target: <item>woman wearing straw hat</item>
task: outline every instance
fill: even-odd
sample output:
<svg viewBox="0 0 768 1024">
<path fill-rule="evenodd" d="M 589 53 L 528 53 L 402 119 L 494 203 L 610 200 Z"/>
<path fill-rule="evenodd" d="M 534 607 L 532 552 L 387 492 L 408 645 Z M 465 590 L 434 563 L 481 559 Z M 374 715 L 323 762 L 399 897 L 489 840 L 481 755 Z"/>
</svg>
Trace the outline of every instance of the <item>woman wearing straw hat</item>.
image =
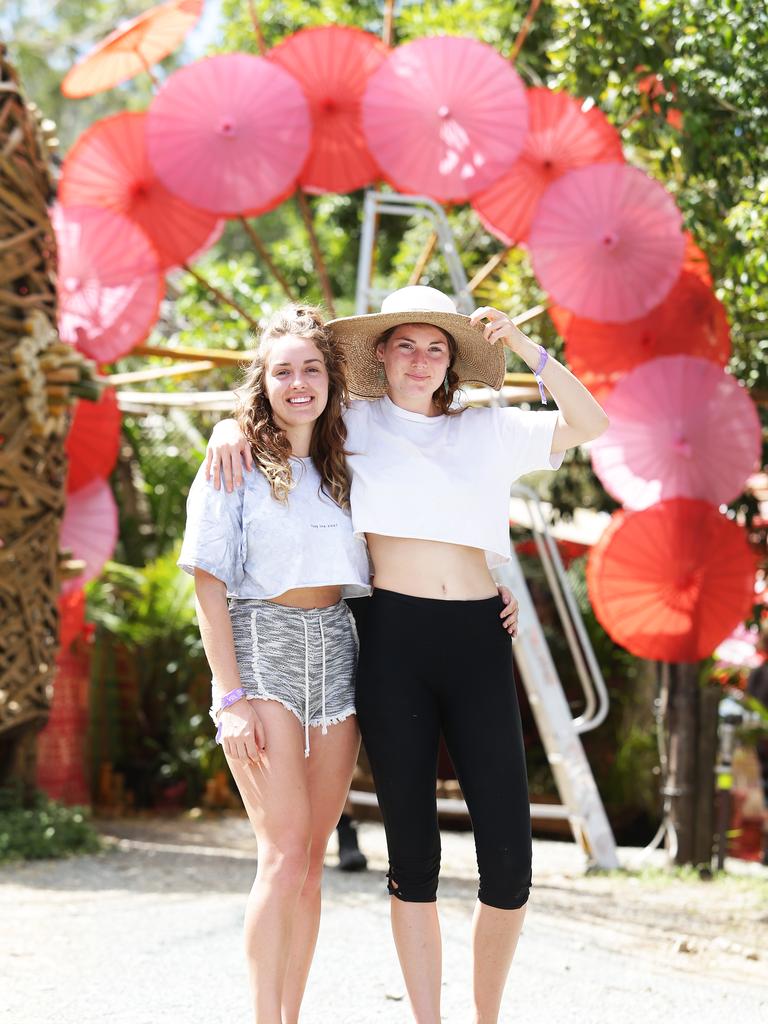
<svg viewBox="0 0 768 1024">
<path fill-rule="evenodd" d="M 584 386 L 570 372 L 522 334 L 501 311 L 485 306 L 469 317 L 458 314 L 450 297 L 432 288 L 412 286 L 388 295 L 380 313 L 337 319 L 327 324 L 346 351 L 349 392 L 367 401 L 352 401 L 345 415 L 353 529 L 367 540 L 374 571 L 374 590 L 364 617 L 356 689 L 358 720 L 374 776 L 388 842 L 392 929 L 415 1019 L 421 1024 L 438 1024 L 440 1018 L 441 944 L 436 902 L 440 855 L 435 789 L 438 742 L 443 733 L 473 822 L 480 881 L 472 933 L 476 1022 L 495 1022 L 523 919 L 531 881 L 531 837 L 524 750 L 512 674 L 511 644 L 498 626 L 499 600 L 490 570 L 509 559 L 508 500 L 510 484 L 528 471 L 559 468 L 565 451 L 601 434 L 608 419 Z M 557 402 L 558 410 L 544 413 L 505 408 L 459 408 L 455 401 L 457 388 L 469 381 L 500 389 L 505 369 L 504 346 L 524 360 Z M 242 477 L 240 453 L 248 454 L 232 423 L 215 427 L 213 461 L 227 479 Z"/>
</svg>

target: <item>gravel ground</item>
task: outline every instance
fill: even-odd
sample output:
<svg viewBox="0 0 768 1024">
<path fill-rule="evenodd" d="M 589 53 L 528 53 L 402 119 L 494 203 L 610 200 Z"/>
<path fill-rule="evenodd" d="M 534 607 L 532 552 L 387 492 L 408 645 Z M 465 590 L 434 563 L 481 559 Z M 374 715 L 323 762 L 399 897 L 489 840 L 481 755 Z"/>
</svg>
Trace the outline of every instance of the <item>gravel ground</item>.
<svg viewBox="0 0 768 1024">
<path fill-rule="evenodd" d="M 129 820 L 99 822 L 110 846 L 104 854 L 61 861 L 11 865 L 0 869 L 0 1021 L 17 1024 L 250 1024 L 246 972 L 240 942 L 243 905 L 254 874 L 254 845 L 246 819 L 232 816 L 210 820 Z M 534 892 L 500 1019 L 540 1024 L 646 1024 L 650 1021 L 757 1024 L 768 1019 L 768 868 L 732 863 L 727 878 L 708 883 L 666 875 L 652 865 L 631 873 L 587 874 L 581 853 L 571 843 L 534 843 Z M 360 827 L 361 844 L 369 857 L 369 872 L 346 876 L 329 866 L 324 883 L 324 914 L 302 1024 L 404 1024 L 411 1019 L 390 936 L 384 884 L 385 851 L 382 827 L 370 822 Z M 476 883 L 471 835 L 445 832 L 440 904 L 444 941 L 444 1021 L 471 1022 L 469 928 Z M 639 851 L 624 850 L 622 864 L 639 869 Z"/>
</svg>

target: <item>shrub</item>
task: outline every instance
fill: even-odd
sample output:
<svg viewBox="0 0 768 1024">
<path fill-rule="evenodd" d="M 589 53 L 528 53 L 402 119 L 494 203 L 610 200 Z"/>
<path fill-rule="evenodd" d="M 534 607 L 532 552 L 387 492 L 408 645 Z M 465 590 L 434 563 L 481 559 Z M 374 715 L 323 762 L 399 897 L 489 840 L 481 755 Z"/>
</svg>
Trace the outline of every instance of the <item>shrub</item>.
<svg viewBox="0 0 768 1024">
<path fill-rule="evenodd" d="M 101 839 L 90 822 L 88 809 L 80 807 L 67 807 L 38 792 L 25 806 L 20 789 L 2 789 L 0 793 L 0 861 L 59 858 L 75 854 L 85 854 L 99 852 L 102 848 Z"/>
</svg>

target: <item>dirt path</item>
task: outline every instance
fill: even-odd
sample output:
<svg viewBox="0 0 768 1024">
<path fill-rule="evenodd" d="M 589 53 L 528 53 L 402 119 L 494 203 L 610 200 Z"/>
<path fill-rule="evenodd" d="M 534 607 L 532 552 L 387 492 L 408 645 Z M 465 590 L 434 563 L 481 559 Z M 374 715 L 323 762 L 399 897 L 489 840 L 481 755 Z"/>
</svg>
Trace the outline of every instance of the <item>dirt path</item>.
<svg viewBox="0 0 768 1024">
<path fill-rule="evenodd" d="M 100 823 L 112 846 L 100 856 L 0 868 L 0 916 L 3 952 L 0 958 L 0 1020 L 12 1024 L 219 1024 L 249 1024 L 246 975 L 240 944 L 243 903 L 254 873 L 254 849 L 247 821 L 234 817 L 211 821 L 132 820 Z M 632 1024 L 659 1019 L 710 1024 L 768 1021 L 768 869 L 757 869 L 710 883 L 668 877 L 653 867 L 638 875 L 585 875 L 582 857 L 571 844 L 535 843 L 535 890 L 504 1004 L 502 1020 L 552 1024 Z M 410 1018 L 389 933 L 383 875 L 386 864 L 382 829 L 366 823 L 360 833 L 372 870 L 360 876 L 326 871 L 322 932 L 305 1004 L 302 1024 L 405 1024 Z M 469 927 L 475 889 L 472 836 L 445 832 L 440 904 L 445 950 L 444 1021 L 470 1022 Z"/>
</svg>

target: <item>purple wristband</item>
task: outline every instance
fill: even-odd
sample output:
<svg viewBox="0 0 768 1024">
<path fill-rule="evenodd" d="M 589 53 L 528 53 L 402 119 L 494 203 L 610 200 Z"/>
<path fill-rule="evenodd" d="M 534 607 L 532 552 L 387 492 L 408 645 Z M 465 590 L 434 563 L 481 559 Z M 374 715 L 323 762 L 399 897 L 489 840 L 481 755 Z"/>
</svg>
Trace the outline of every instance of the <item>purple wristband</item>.
<svg viewBox="0 0 768 1024">
<path fill-rule="evenodd" d="M 221 699 L 218 709 L 219 713 L 247 695 L 242 687 L 238 687 L 226 693 Z"/>
<path fill-rule="evenodd" d="M 540 357 L 538 365 L 534 373 L 534 377 L 537 382 L 542 402 L 543 405 L 547 405 L 547 399 L 545 394 L 543 382 L 541 378 L 541 374 L 549 358 L 546 350 L 539 344 Z"/>
<path fill-rule="evenodd" d="M 216 712 L 217 716 L 222 711 L 242 698 L 246 696 L 244 689 L 241 686 L 228 692 L 222 697 Z M 216 743 L 221 743 L 221 737 L 222 725 L 219 720 L 217 727 L 216 735 L 215 739 Z"/>
</svg>

